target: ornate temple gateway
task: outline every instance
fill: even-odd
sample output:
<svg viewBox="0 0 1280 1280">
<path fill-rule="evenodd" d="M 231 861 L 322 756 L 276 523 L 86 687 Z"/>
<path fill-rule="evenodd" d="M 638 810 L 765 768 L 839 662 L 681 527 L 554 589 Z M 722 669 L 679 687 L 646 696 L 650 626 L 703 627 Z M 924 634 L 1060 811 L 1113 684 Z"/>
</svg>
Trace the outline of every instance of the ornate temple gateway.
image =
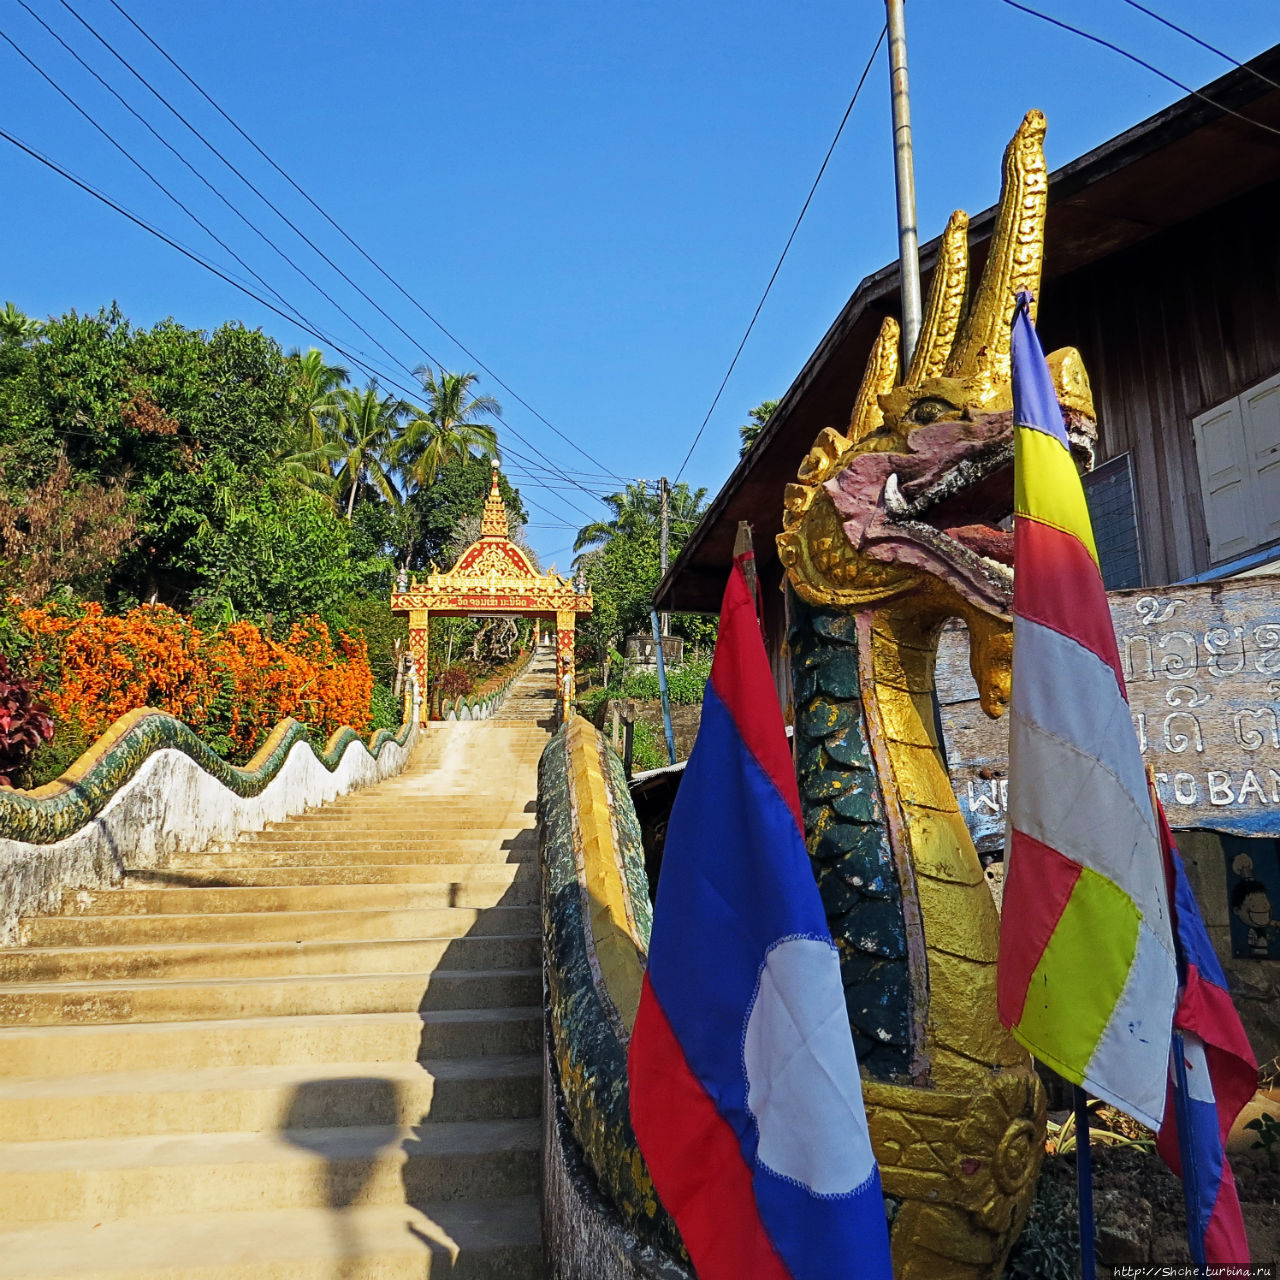
<svg viewBox="0 0 1280 1280">
<path fill-rule="evenodd" d="M 482 514 L 481 538 L 466 549 L 448 573 L 432 572 L 426 579 L 403 578 L 392 596 L 392 613 L 408 615 L 410 652 L 420 687 L 427 689 L 429 618 L 525 615 L 554 621 L 556 629 L 557 689 L 562 718 L 567 718 L 574 695 L 574 640 L 577 613 L 589 614 L 593 606 L 590 591 L 578 591 L 573 582 L 553 572 L 538 574 L 525 551 L 510 539 L 508 517 L 498 486 L 499 462 L 494 460 L 491 490 Z M 425 719 L 428 700 L 422 703 Z"/>
</svg>

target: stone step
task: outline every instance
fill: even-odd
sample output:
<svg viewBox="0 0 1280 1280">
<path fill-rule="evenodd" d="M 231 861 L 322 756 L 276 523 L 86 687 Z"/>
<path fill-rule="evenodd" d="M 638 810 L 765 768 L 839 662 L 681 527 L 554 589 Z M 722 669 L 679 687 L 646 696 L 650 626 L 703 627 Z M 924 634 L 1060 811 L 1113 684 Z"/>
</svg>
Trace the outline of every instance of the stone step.
<svg viewBox="0 0 1280 1280">
<path fill-rule="evenodd" d="M 181 1212 L 191 1214 L 302 1208 L 344 1209 L 352 1205 L 403 1205 L 432 1201 L 514 1196 L 537 1191 L 541 1123 L 535 1119 L 429 1122 L 412 1127 L 387 1125 L 288 1129 L 269 1134 L 204 1134 L 0 1143 L 0 1227 L 72 1219 L 122 1219 Z"/>
<path fill-rule="evenodd" d="M 265 827 L 242 838 L 255 841 L 287 830 L 311 834 L 331 831 L 383 832 L 427 838 L 450 832 L 484 834 L 509 830 L 534 829 L 537 823 L 535 811 L 521 809 L 506 815 L 496 815 L 492 811 L 466 812 L 453 805 L 444 806 L 438 811 L 425 811 L 421 805 L 406 800 L 390 812 L 378 813 L 318 814 L 309 819 L 297 819 L 288 823 Z"/>
<path fill-rule="evenodd" d="M 540 939 L 535 936 L 495 936 L 360 941 L 327 940 L 295 942 L 188 943 L 97 947 L 0 948 L 0 982 L 111 980 L 149 977 L 169 980 L 315 974 L 425 973 L 433 969 L 480 968 L 496 969 L 529 968 L 540 962 Z"/>
<path fill-rule="evenodd" d="M 456 832 L 435 833 L 424 835 L 408 831 L 402 834 L 386 833 L 379 827 L 373 830 L 363 827 L 345 832 L 339 829 L 324 829 L 318 835 L 296 830 L 288 830 L 262 835 L 250 841 L 239 842 L 226 848 L 274 849 L 279 847 L 324 849 L 339 848 L 355 850 L 384 850 L 388 849 L 446 851 L 453 851 L 460 856 L 474 852 L 482 853 L 505 842 L 520 840 L 536 843 L 536 833 L 533 828 L 505 831 L 477 832 L 475 828 L 461 828 Z"/>
<path fill-rule="evenodd" d="M 505 1008 L 539 1004 L 541 997 L 541 969 L 495 971 L 454 969 L 431 973 L 328 975 L 175 981 L 147 979 L 118 982 L 34 983 L 0 984 L 0 1024 L 39 1026 L 120 1023 L 186 1022 L 195 1019 L 230 1019 L 319 1014 L 412 1012 L 418 1010 Z"/>
<path fill-rule="evenodd" d="M 309 822 L 300 821 L 283 826 L 267 828 L 244 838 L 249 843 L 268 842 L 283 835 L 310 838 L 336 838 L 350 835 L 436 841 L 453 837 L 486 838 L 535 830 L 537 824 L 532 815 L 521 813 L 506 819 L 497 819 L 485 814 L 460 814 L 451 809 L 438 815 L 406 817 L 406 806 L 402 805 L 395 815 L 352 814 L 342 818 L 329 816 Z"/>
<path fill-rule="evenodd" d="M 429 907 L 483 908 L 532 904 L 536 899 L 536 885 L 527 879 L 518 885 L 488 884 L 467 881 L 435 884 L 354 884 L 263 887 L 155 887 L 138 890 L 83 890 L 64 896 L 61 914 L 82 917 L 90 916 L 167 915 L 357 909 L 413 909 Z"/>
<path fill-rule="evenodd" d="M 352 820 L 370 815 L 393 822 L 416 820 L 426 823 L 462 820 L 498 825 L 528 821 L 536 814 L 536 805 L 528 795 L 507 793 L 484 795 L 471 791 L 437 792 L 378 796 L 368 792 L 359 793 L 356 799 L 313 808 L 271 824 L 270 829 L 288 824 L 306 826 Z"/>
<path fill-rule="evenodd" d="M 82 1074 L 87 1065 L 100 1072 L 192 1069 L 210 1067 L 348 1062 L 409 1062 L 438 1057 L 472 1057 L 540 1052 L 542 1011 L 539 1006 L 501 1009 L 290 1016 L 182 1022 L 0 1028 L 0 1079 L 65 1077 Z"/>
<path fill-rule="evenodd" d="M 196 941 L 291 941 L 330 939 L 376 939 L 502 935 L 539 932 L 539 909 L 529 906 L 498 906 L 484 909 L 449 907 L 390 910 L 331 910 L 260 913 L 116 916 L 59 916 L 31 918 L 23 923 L 23 941 L 30 946 L 119 945 L 130 943 Z"/>
<path fill-rule="evenodd" d="M 239 867 L 371 864 L 375 865 L 421 863 L 426 864 L 455 865 L 461 860 L 483 867 L 537 861 L 538 847 L 536 838 L 522 836 L 516 840 L 486 841 L 467 851 L 446 844 L 438 847 L 416 846 L 397 848 L 373 845 L 356 849 L 346 842 L 337 842 L 331 847 L 319 847 L 303 842 L 271 846 L 244 844 L 231 849 L 203 855 L 189 855 L 171 860 L 170 868 L 177 870 L 216 867 Z"/>
<path fill-rule="evenodd" d="M 108 1221 L 92 1219 L 0 1231 L 0 1280 L 542 1280 L 539 1216 L 536 1196 L 394 1205 L 179 1215 Z"/>
<path fill-rule="evenodd" d="M 38 1135 L 41 1141 L 82 1138 L 87 1132 L 101 1138 L 204 1132 L 271 1132 L 281 1129 L 384 1124 L 408 1126 L 429 1117 L 448 1121 L 534 1117 L 540 1110 L 541 1056 L 536 1054 L 401 1062 L 347 1062 L 120 1072 L 0 1082 L 0 1142 L 18 1142 Z"/>
<path fill-rule="evenodd" d="M 538 868 L 530 863 L 435 863 L 423 862 L 335 864 L 292 866 L 227 866 L 223 863 L 202 865 L 192 857 L 189 869 L 165 869 L 153 871 L 126 871 L 125 888 L 147 890 L 180 887 L 226 887 L 247 886 L 412 884 L 532 886 L 537 894 Z"/>
</svg>

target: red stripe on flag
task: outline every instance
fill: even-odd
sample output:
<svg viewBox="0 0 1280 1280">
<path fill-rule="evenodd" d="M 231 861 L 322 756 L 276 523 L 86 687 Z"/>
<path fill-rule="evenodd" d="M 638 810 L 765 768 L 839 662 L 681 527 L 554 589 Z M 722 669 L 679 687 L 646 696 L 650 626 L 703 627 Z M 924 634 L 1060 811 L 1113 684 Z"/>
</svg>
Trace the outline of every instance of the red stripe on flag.
<svg viewBox="0 0 1280 1280">
<path fill-rule="evenodd" d="M 750 1171 L 736 1136 L 690 1068 L 646 975 L 630 1044 L 628 1066 L 632 1126 L 661 1201 L 675 1219 L 700 1280 L 792 1280 L 760 1220 Z"/>
<path fill-rule="evenodd" d="M 1203 1042 L 1219 1116 L 1220 1137 L 1224 1145 L 1230 1128 L 1247 1102 L 1253 1098 L 1257 1085 L 1257 1068 L 1253 1052 L 1229 994 L 1215 984 L 1204 979 L 1195 965 L 1188 965 L 1184 990 L 1174 1017 L 1175 1028 L 1192 1031 Z"/>
<path fill-rule="evenodd" d="M 1022 1018 L 1031 978 L 1065 909 L 1081 873 L 1081 866 L 1048 846 L 1017 830 L 1013 830 L 1003 893 L 997 985 L 998 1013 L 1005 1027 L 1014 1027 Z"/>
<path fill-rule="evenodd" d="M 711 676 L 714 689 L 735 723 L 749 751 L 771 779 L 794 816 L 799 830 L 804 831 L 798 789 L 778 698 L 755 608 L 739 565 L 735 562 L 725 593 Z"/>
<path fill-rule="evenodd" d="M 1015 615 L 1044 625 L 1080 643 L 1115 671 L 1121 694 L 1127 697 L 1113 625 L 1100 572 L 1088 551 L 1076 536 L 1027 517 L 1015 517 Z"/>
</svg>

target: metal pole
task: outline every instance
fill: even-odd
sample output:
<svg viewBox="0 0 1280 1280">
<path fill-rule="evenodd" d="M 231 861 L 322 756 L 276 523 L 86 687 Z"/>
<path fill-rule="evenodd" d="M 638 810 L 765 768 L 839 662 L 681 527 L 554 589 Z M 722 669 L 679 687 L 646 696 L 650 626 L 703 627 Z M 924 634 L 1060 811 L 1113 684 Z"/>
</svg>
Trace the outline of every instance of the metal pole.
<svg viewBox="0 0 1280 1280">
<path fill-rule="evenodd" d="M 904 371 L 910 366 L 922 324 L 922 301 L 919 266 L 915 194 L 904 10 L 905 0 L 886 0 L 891 85 L 897 207 L 899 233 L 902 316 L 902 363 Z"/>
<path fill-rule="evenodd" d="M 1087 1094 L 1079 1085 L 1073 1085 L 1074 1110 L 1077 1142 L 1077 1177 L 1082 1280 L 1096 1280 L 1095 1228 L 1089 1112 Z"/>
<path fill-rule="evenodd" d="M 651 609 L 651 625 L 656 648 L 657 670 L 659 681 L 661 704 L 669 763 L 673 766 L 676 762 L 676 750 L 674 742 L 668 687 L 666 677 L 662 640 L 659 634 L 659 623 L 657 613 Z"/>
<path fill-rule="evenodd" d="M 1200 1198 L 1197 1167 L 1193 1151 L 1184 1038 L 1182 1032 L 1175 1032 L 1173 1037 L 1174 1089 L 1175 1114 L 1186 1212 L 1189 1249 L 1198 1278 L 1207 1276 L 1207 1266 L 1204 1235 L 1200 1225 Z"/>
<path fill-rule="evenodd" d="M 665 578 L 668 566 L 669 528 L 669 487 L 667 479 L 664 475 L 659 481 L 660 499 L 660 577 Z M 665 612 L 660 615 L 660 630 L 663 637 L 669 633 L 670 615 Z"/>
</svg>

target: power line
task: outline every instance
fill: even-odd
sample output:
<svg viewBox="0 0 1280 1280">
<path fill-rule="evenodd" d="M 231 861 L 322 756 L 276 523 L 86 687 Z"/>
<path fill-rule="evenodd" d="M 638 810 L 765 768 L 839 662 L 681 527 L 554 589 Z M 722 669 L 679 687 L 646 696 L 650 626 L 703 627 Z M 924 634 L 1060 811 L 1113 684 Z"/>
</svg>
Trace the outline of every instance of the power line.
<svg viewBox="0 0 1280 1280">
<path fill-rule="evenodd" d="M 824 173 L 885 37 L 887 26 L 881 31 L 840 123 L 769 280 L 709 408 L 672 483 L 678 483 L 709 422 L 741 355 L 765 302 L 769 295 Z"/>
<path fill-rule="evenodd" d="M 378 372 L 368 361 L 368 357 L 362 362 L 351 351 L 343 347 L 332 334 L 327 333 L 290 303 L 224 241 L 219 237 L 140 162 L 62 88 L 28 55 L 4 32 L 0 30 L 0 35 L 28 65 L 40 75 L 49 85 L 99 132 L 108 142 L 137 168 L 169 199 L 212 239 L 229 254 L 270 294 L 284 307 L 294 314 L 290 315 L 271 305 L 224 273 L 216 271 L 222 278 L 264 305 L 268 305 L 271 310 L 292 324 L 298 324 L 303 330 L 334 349 L 375 378 L 379 376 Z M 558 465 L 535 445 L 508 423 L 498 412 L 492 414 L 506 430 L 524 443 L 546 462 L 549 468 L 558 474 L 571 485 L 579 489 L 594 500 L 598 500 L 597 496 L 566 474 L 559 471 Z M 143 220 L 131 215 L 90 186 L 71 178 L 84 189 L 123 213 L 145 229 L 159 235 L 174 247 L 180 247 L 176 242 L 163 235 Z M 410 368 L 396 357 L 366 329 L 348 315 L 342 308 L 337 308 L 367 336 L 396 364 L 412 377 L 417 375 Z M 131 111 L 127 104 L 90 68 L 54 33 L 42 21 L 41 23 L 78 62 L 88 70 Z M 381 375 L 384 381 L 392 387 L 411 396 L 416 397 L 421 388 L 410 389 L 393 376 L 388 378 L 384 370 Z M 54 165 L 39 153 L 24 146 L 24 150 L 56 169 L 65 176 L 72 178 L 68 171 L 63 171 L 60 166 Z M 187 256 L 210 269 L 213 269 L 208 261 L 199 255 L 188 252 Z M 421 344 L 414 343 L 435 363 L 439 364 Z M 574 504 L 569 504 L 587 519 L 591 518 L 588 514 Z M 27 7 L 22 0 L 17 0 L 23 7 Z M 174 150 L 166 141 L 165 144 L 170 150 Z M 154 129 L 150 130 L 159 139 Z"/>
<path fill-rule="evenodd" d="M 291 324 L 297 324 L 307 333 L 321 341 L 327 342 L 341 355 L 376 380 L 376 373 L 353 353 L 307 324 L 291 316 L 194 250 L 187 247 L 121 205 L 47 156 L 0 127 L 0 137 L 21 151 L 58 174 L 78 188 L 115 211 L 130 222 L 154 236 L 191 261 L 203 267 L 232 287 Z M 590 522 L 591 516 L 560 495 L 553 495 L 560 501 L 577 511 Z M 522 495 L 528 501 L 553 519 L 556 515 Z M 517 452 L 508 445 L 502 451 Z"/>
<path fill-rule="evenodd" d="M 1241 61 L 1173 22 L 1167 18 L 1135 0 L 1124 0 L 1127 4 L 1235 66 L 1246 71 L 1264 83 L 1274 88 L 1280 88 L 1280 83 L 1272 79 L 1248 64 Z"/>
<path fill-rule="evenodd" d="M 169 199 L 206 233 L 284 307 L 290 307 L 284 298 L 278 293 L 204 223 L 173 194 L 99 123 L 83 108 L 49 75 L 29 56 L 17 44 L 8 34 L 0 29 L 0 37 L 70 105 L 102 135 L 106 140 L 141 172 Z M 295 316 L 283 315 L 291 323 L 297 323 L 301 315 L 295 311 Z"/>
<path fill-rule="evenodd" d="M 1268 133 L 1280 137 L 1280 130 L 1248 116 L 1215 100 L 1205 93 L 1186 84 L 1137 55 L 1108 40 L 1027 6 L 1016 0 L 1002 0 L 1009 6 L 1049 24 L 1106 48 L 1142 67 L 1188 94 L 1202 100 L 1222 112 Z"/>
<path fill-rule="evenodd" d="M 134 118 L 234 214 L 328 302 L 391 360 L 400 363 L 391 351 L 345 309 L 314 279 L 237 207 L 165 138 L 110 84 L 91 66 L 23 0 L 15 1 L 87 72 Z M 146 85 L 146 81 L 89 26 L 81 21 L 140 82 Z M 65 7 L 79 20 L 79 15 L 62 0 Z M 402 364 L 407 372 L 413 372 Z"/>
<path fill-rule="evenodd" d="M 523 398 L 448 329 L 392 276 L 357 242 L 269 155 L 238 124 L 150 34 L 115 0 L 110 0 L 111 4 L 138 32 L 247 143 L 386 280 L 466 355 L 473 360 L 500 386 L 537 419 L 598 468 L 617 479 L 622 479 L 558 428 Z M 79 18 L 79 14 L 64 0 L 60 1 Z M 265 201 L 265 197 L 243 179 Z"/>
</svg>

